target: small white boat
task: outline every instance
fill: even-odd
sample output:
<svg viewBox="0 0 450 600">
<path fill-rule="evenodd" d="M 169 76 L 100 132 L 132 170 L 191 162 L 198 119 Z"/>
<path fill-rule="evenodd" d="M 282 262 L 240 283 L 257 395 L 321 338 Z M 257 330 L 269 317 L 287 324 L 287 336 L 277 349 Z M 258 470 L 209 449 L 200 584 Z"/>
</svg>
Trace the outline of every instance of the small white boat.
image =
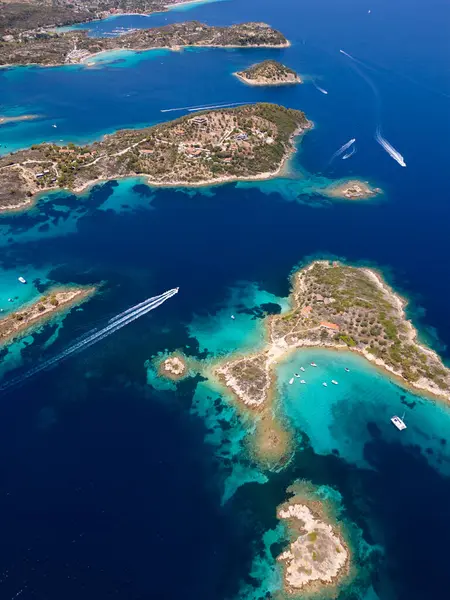
<svg viewBox="0 0 450 600">
<path fill-rule="evenodd" d="M 19 278 L 18 276 L 18 281 L 23 284 L 26 284 L 27 283 L 24 277 L 20 276 Z"/>
<path fill-rule="evenodd" d="M 397 429 L 401 431 L 407 428 L 407 427 L 403 420 L 405 415 L 403 414 L 402 418 L 401 418 L 397 416 L 393 416 L 391 419 L 391 421 Z"/>
<path fill-rule="evenodd" d="M 335 385 L 338 385 L 338 382 L 336 380 L 332 380 L 331 383 Z"/>
<path fill-rule="evenodd" d="M 235 318 L 235 316 L 233 315 L 231 315 L 231 319 L 234 320 Z"/>
<path fill-rule="evenodd" d="M 294 381 L 294 378 L 292 378 L 289 380 L 289 384 L 292 385 Z"/>
<path fill-rule="evenodd" d="M 346 367 L 345 370 L 347 372 L 351 371 L 349 369 L 349 368 Z"/>
<path fill-rule="evenodd" d="M 55 128 L 58 126 L 55 124 L 54 124 L 51 126 Z"/>
<path fill-rule="evenodd" d="M 324 382 L 321 384 L 325 387 L 327 387 L 328 384 L 325 382 Z"/>
<path fill-rule="evenodd" d="M 300 379 L 300 383 L 302 384 L 306 384 L 306 381 L 302 379 L 301 381 Z"/>
<path fill-rule="evenodd" d="M 304 367 L 300 367 L 300 371 L 305 372 L 305 368 Z"/>
<path fill-rule="evenodd" d="M 298 378 L 301 376 L 297 373 L 294 373 L 294 377 Z"/>
<path fill-rule="evenodd" d="M 313 362 L 311 363 L 310 363 L 312 367 L 317 367 L 317 364 Z"/>
</svg>

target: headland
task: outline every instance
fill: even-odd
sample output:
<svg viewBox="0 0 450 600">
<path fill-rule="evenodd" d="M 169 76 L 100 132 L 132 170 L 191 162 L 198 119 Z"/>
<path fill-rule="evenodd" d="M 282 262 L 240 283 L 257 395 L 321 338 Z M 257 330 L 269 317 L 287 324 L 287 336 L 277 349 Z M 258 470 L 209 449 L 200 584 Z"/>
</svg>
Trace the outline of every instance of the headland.
<svg viewBox="0 0 450 600">
<path fill-rule="evenodd" d="M 0 175 L 2 182 L 0 193 L 0 210 L 11 210 L 30 206 L 37 193 L 64 188 L 79 192 L 101 181 L 127 177 L 146 176 L 149 185 L 168 186 L 195 186 L 241 180 L 264 179 L 276 176 L 294 150 L 293 138 L 312 127 L 303 112 L 271 104 L 260 103 L 212 111 L 204 111 L 145 129 L 123 130 L 107 136 L 102 140 L 86 146 L 67 145 L 63 147 L 46 143 L 0 157 Z"/>
<path fill-rule="evenodd" d="M 235 73 L 235 76 L 245 83 L 257 86 L 276 86 L 303 83 L 298 74 L 292 69 L 275 60 L 266 60 L 253 65 L 245 70 Z"/>
<path fill-rule="evenodd" d="M 340 583 L 348 576 L 350 571 L 351 555 L 348 543 L 345 539 L 341 527 L 326 509 L 325 503 L 318 498 L 303 492 L 303 488 L 311 487 L 301 483 L 289 487 L 287 492 L 293 496 L 277 508 L 277 517 L 286 523 L 291 540 L 288 548 L 277 557 L 278 562 L 283 565 L 283 588 L 289 597 L 311 598 L 325 591 L 336 590 Z"/>
<path fill-rule="evenodd" d="M 5 36 L 0 43 L 0 66 L 31 65 L 53 66 L 86 62 L 94 55 L 102 52 L 122 50 L 143 51 L 158 48 L 178 49 L 189 46 L 204 47 L 235 47 L 239 48 L 264 47 L 282 48 L 289 45 L 288 40 L 278 31 L 264 23 L 252 22 L 232 25 L 227 27 L 208 26 L 197 21 L 181 22 L 148 29 L 142 29 L 128 32 L 116 37 L 89 37 L 86 31 L 71 31 L 60 33 L 54 31 L 17 33 Z"/>
<path fill-rule="evenodd" d="M 96 291 L 96 287 L 56 287 L 49 290 L 46 294 L 30 304 L 23 307 L 17 311 L 6 316 L 0 319 L 0 346 L 8 343 L 14 339 L 24 335 L 32 328 L 40 325 L 47 320 L 53 317 L 56 313 L 69 310 L 72 307 L 85 301 L 93 295 Z"/>
<path fill-rule="evenodd" d="M 254 414 L 257 424 L 265 423 L 262 439 L 256 442 L 256 452 L 263 461 L 286 460 L 289 449 L 289 435 L 284 445 L 278 445 L 279 457 L 273 450 L 268 457 L 264 452 L 269 440 L 281 426 L 273 416 L 273 406 L 276 393 L 275 367 L 293 352 L 301 348 L 318 347 L 356 352 L 395 378 L 404 385 L 418 391 L 450 401 L 450 370 L 445 367 L 437 354 L 417 341 L 417 332 L 406 316 L 404 310 L 406 303 L 386 284 L 378 273 L 371 269 L 346 265 L 336 262 L 317 261 L 293 273 L 290 300 L 292 308 L 288 313 L 266 317 L 264 325 L 266 329 L 266 344 L 261 350 L 254 353 L 231 356 L 215 365 L 213 375 L 232 395 L 240 407 Z"/>
</svg>

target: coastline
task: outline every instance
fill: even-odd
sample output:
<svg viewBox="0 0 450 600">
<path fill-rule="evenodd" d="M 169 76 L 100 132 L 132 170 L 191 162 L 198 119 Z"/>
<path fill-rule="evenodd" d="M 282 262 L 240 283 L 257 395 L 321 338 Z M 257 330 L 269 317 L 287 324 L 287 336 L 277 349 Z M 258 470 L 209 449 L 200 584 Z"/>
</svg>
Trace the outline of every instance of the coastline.
<svg viewBox="0 0 450 600">
<path fill-rule="evenodd" d="M 289 346 L 285 340 L 271 341 L 270 323 L 276 316 L 272 315 L 267 318 L 263 325 L 266 343 L 261 350 L 250 353 L 234 353 L 223 359 L 212 369 L 212 374 L 235 400 L 239 404 L 252 413 L 257 414 L 271 408 L 277 395 L 276 366 L 287 359 L 292 354 L 303 349 L 314 348 L 342 352 L 349 352 L 359 355 L 401 386 L 415 393 L 421 394 L 430 399 L 450 402 L 450 390 L 446 391 L 437 388 L 427 379 L 422 378 L 417 381 L 407 381 L 400 372 L 366 350 L 354 347 L 349 347 L 345 342 L 333 341 L 314 340 L 307 337 Z M 256 400 L 249 398 L 236 379 L 228 370 L 229 365 L 235 365 L 242 361 L 255 361 L 261 356 L 265 357 L 263 367 L 266 383 L 261 389 L 260 397 Z M 440 357 L 435 351 L 422 345 L 417 341 L 418 331 L 407 318 L 405 312 L 406 301 L 386 284 L 379 273 L 369 268 L 364 267 L 361 271 L 368 275 L 381 291 L 392 299 L 399 316 L 408 329 L 409 341 L 419 349 L 440 362 Z M 317 263 L 324 263 L 328 261 L 315 261 L 301 270 L 306 271 L 312 268 Z M 295 310 L 295 302 L 291 301 L 292 309 Z M 289 295 L 292 299 L 293 290 Z"/>
<path fill-rule="evenodd" d="M 94 57 L 101 54 L 122 51 L 132 52 L 137 54 L 148 52 L 154 50 L 170 50 L 175 52 L 185 48 L 214 48 L 237 49 L 245 49 L 266 48 L 281 49 L 291 47 L 291 43 L 288 39 L 285 44 L 260 44 L 244 45 L 198 44 L 191 45 L 191 44 L 171 46 L 156 46 L 136 49 L 130 48 L 113 48 L 93 53 L 86 56 L 77 62 L 49 63 L 50 64 L 34 63 L 13 63 L 0 65 L 0 69 L 29 67 L 52 68 L 74 66 L 78 65 L 89 66 L 86 63 Z"/>
<path fill-rule="evenodd" d="M 41 196 L 51 192 L 64 192 L 75 194 L 81 194 L 98 184 L 105 183 L 111 181 L 138 178 L 143 179 L 149 187 L 162 188 L 195 188 L 208 187 L 221 185 L 229 183 L 251 181 L 265 181 L 279 177 L 288 166 L 290 160 L 296 151 L 295 146 L 287 149 L 279 165 L 274 171 L 248 176 L 223 176 L 212 179 L 208 179 L 195 182 L 181 181 L 174 180 L 163 182 L 152 180 L 150 175 L 132 173 L 116 177 L 109 177 L 86 181 L 83 185 L 71 189 L 67 188 L 41 188 L 23 203 L 9 206 L 0 206 L 0 218 L 2 214 L 18 213 L 24 210 L 28 210 L 37 203 Z M 297 129 L 291 136 L 289 141 L 292 145 L 295 138 L 312 129 L 313 125 L 309 120 L 309 127 Z"/>
<path fill-rule="evenodd" d="M 78 306 L 92 297 L 98 290 L 97 286 L 86 287 L 82 286 L 75 288 L 71 287 L 57 286 L 48 289 L 45 295 L 32 302 L 22 305 L 20 309 L 0 320 L 0 323 L 5 320 L 11 318 L 12 314 L 20 314 L 27 310 L 35 308 L 41 301 L 44 296 L 62 295 L 66 295 L 63 302 L 37 313 L 27 321 L 20 322 L 19 326 L 4 336 L 0 338 L 0 348 L 6 345 L 39 327 L 51 319 L 57 314 L 68 311 L 76 305 Z"/>
<path fill-rule="evenodd" d="M 295 80 L 289 81 L 285 81 L 275 82 L 267 80 L 266 81 L 258 80 L 252 80 L 244 77 L 238 72 L 234 72 L 233 75 L 241 81 L 247 85 L 257 87 L 261 87 L 268 86 L 273 87 L 295 85 L 302 84 L 303 80 L 298 76 Z"/>
</svg>

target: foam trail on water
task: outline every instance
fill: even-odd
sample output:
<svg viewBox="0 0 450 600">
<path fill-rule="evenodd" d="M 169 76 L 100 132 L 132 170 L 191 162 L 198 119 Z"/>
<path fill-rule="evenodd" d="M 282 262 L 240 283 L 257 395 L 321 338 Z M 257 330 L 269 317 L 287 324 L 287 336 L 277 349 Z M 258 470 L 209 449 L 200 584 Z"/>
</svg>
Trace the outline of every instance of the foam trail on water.
<svg viewBox="0 0 450 600">
<path fill-rule="evenodd" d="M 355 154 L 357 150 L 355 145 L 353 147 L 350 153 L 348 153 L 343 156 L 342 155 L 342 160 L 345 160 L 349 158 Z"/>
<path fill-rule="evenodd" d="M 334 153 L 330 159 L 328 164 L 329 164 L 336 158 L 342 154 L 355 143 L 356 139 L 357 138 L 353 138 L 348 141 L 348 142 L 344 144 Z"/>
<path fill-rule="evenodd" d="M 406 167 L 406 164 L 402 155 L 382 136 L 380 128 L 378 127 L 375 134 L 375 139 L 391 157 L 403 167 Z"/>
<path fill-rule="evenodd" d="M 321 92 L 323 94 L 327 95 L 328 93 L 328 91 L 324 89 L 319 86 L 313 81 L 313 85 L 315 86 L 317 90 Z"/>
<path fill-rule="evenodd" d="M 227 103 L 219 104 L 211 106 L 190 106 L 180 107 L 165 109 L 160 109 L 160 112 L 170 112 L 187 110 L 189 111 L 204 110 L 210 108 L 221 108 L 242 105 L 249 103 L 247 102 L 237 102 L 233 103 Z"/>
<path fill-rule="evenodd" d="M 403 167 L 407 167 L 403 157 L 383 136 L 381 132 L 381 121 L 380 117 L 381 113 L 381 102 L 380 95 L 377 88 L 369 76 L 368 76 L 360 69 L 356 63 L 365 66 L 362 62 L 341 49 L 340 52 L 352 61 L 352 65 L 355 70 L 365 81 L 373 91 L 376 102 L 377 127 L 375 133 L 375 139 L 391 157 Z"/>
<path fill-rule="evenodd" d="M 158 307 L 178 292 L 178 288 L 174 288 L 158 296 L 152 297 L 143 302 L 136 305 L 113 318 L 108 321 L 106 326 L 99 330 L 95 330 L 80 339 L 59 354 L 37 365 L 24 374 L 3 384 L 0 388 L 0 392 L 5 391 L 23 382 L 41 371 L 49 369 L 75 354 L 89 347 Z"/>
</svg>

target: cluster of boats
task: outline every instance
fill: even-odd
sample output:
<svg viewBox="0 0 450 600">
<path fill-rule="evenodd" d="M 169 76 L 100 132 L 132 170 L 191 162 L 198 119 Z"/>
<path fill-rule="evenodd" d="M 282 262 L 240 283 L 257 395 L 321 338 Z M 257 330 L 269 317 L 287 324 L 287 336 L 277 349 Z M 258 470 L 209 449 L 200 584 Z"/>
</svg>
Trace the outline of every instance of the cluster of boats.
<svg viewBox="0 0 450 600">
<path fill-rule="evenodd" d="M 296 378 L 300 378 L 301 376 L 300 374 L 296 373 L 294 373 L 294 377 L 293 377 L 288 381 L 291 386 L 294 382 Z M 312 367 L 317 367 L 317 363 L 311 362 L 310 365 Z M 338 385 L 338 381 L 337 381 L 333 379 L 331 382 L 334 385 Z M 304 379 L 300 379 L 300 384 L 306 384 L 306 382 Z M 327 382 L 323 382 L 322 384 L 325 388 L 326 387 L 328 386 Z M 301 368 L 300 366 L 300 371 L 305 372 L 305 368 L 302 366 Z M 346 366 L 345 371 L 349 373 L 349 370 Z"/>
<path fill-rule="evenodd" d="M 396 415 L 391 418 L 392 424 L 400 431 L 406 430 L 407 426 L 404 421 L 404 414 L 401 418 Z M 300 379 L 301 376 L 299 373 L 294 373 L 294 376 L 289 380 L 289 384 L 292 385 L 297 377 L 300 380 L 300 384 L 306 384 L 306 381 L 304 379 Z M 338 381 L 334 379 L 330 381 L 334 385 L 338 385 Z M 317 367 L 318 365 L 312 361 L 310 364 L 311 367 Z M 326 382 L 321 383 L 324 387 L 328 387 L 328 383 Z M 300 367 L 300 371 L 305 372 L 304 366 Z M 344 371 L 349 372 L 349 368 L 347 366 Z"/>
</svg>

